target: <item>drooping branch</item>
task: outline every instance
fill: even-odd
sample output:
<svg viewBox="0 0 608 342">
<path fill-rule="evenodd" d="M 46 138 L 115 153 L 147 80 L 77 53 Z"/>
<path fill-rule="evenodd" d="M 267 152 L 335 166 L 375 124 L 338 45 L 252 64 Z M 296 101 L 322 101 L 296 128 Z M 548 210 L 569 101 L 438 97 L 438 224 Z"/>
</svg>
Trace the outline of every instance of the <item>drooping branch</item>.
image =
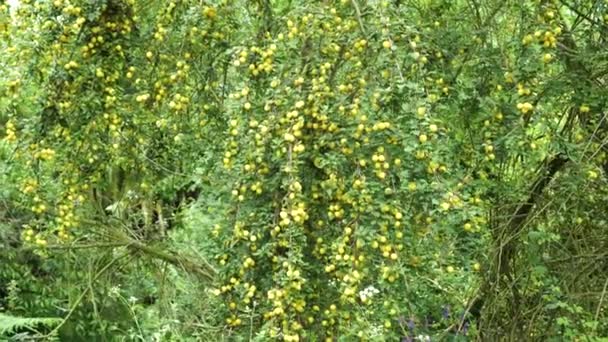
<svg viewBox="0 0 608 342">
<path fill-rule="evenodd" d="M 517 245 L 519 241 L 516 237 L 521 235 L 519 233 L 524 229 L 533 212 L 535 206 L 549 184 L 555 177 L 558 172 L 563 169 L 569 160 L 565 155 L 561 153 L 551 157 L 548 157 L 542 165 L 538 177 L 530 188 L 527 199 L 517 207 L 511 216 L 509 221 L 501 231 L 496 234 L 496 243 L 498 251 L 492 265 L 495 272 L 488 274 L 481 285 L 479 295 L 471 302 L 471 314 L 478 319 L 481 317 L 481 313 L 493 286 L 502 279 L 512 279 L 512 263 L 517 251 Z M 512 288 L 514 298 L 518 296 L 517 289 Z"/>
<path fill-rule="evenodd" d="M 565 165 L 568 159 L 564 154 L 559 154 L 545 161 L 545 173 L 538 178 L 533 185 L 529 193 L 529 196 L 525 202 L 520 205 L 512 216 L 509 226 L 513 228 L 511 233 L 516 233 L 521 230 L 523 225 L 526 221 L 530 214 L 539 197 L 558 171 Z"/>
</svg>

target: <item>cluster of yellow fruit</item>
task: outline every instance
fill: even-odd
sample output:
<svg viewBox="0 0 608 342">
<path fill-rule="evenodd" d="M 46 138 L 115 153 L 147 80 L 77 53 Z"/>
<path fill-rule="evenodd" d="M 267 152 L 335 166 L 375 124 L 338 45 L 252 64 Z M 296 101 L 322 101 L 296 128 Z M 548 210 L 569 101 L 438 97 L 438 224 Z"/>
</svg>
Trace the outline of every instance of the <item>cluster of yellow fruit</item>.
<svg viewBox="0 0 608 342">
<path fill-rule="evenodd" d="M 33 193 L 37 189 L 39 185 L 37 180 L 32 178 L 29 178 L 24 180 L 22 185 L 21 186 L 21 190 L 24 194 L 28 194 Z"/>
<path fill-rule="evenodd" d="M 43 122 L 53 122 L 41 136 L 31 135 L 32 140 L 24 157 L 48 161 L 60 156 L 53 166 L 40 165 L 37 176 L 40 181 L 29 178 L 25 179 L 21 187 L 22 192 L 29 197 L 32 203 L 31 209 L 45 224 L 38 226 L 39 231 L 34 238 L 30 230 L 24 230 L 24 240 L 44 247 L 47 240 L 56 239 L 60 242 L 70 240 L 70 230 L 78 225 L 77 207 L 85 201 L 84 195 L 89 181 L 82 173 L 82 169 L 74 165 L 83 157 L 83 162 L 93 163 L 100 157 L 100 146 L 92 139 L 107 128 L 111 137 L 118 139 L 122 120 L 112 109 L 116 107 L 117 97 L 115 85 L 118 78 L 115 68 L 97 64 L 95 68 L 82 68 L 83 60 L 91 57 L 100 51 L 108 51 L 115 55 L 123 55 L 122 46 L 112 43 L 120 35 L 130 32 L 132 23 L 131 19 L 105 17 L 108 21 L 95 23 L 86 20 L 84 10 L 69 1 L 56 0 L 52 2 L 37 3 L 32 6 L 29 1 L 21 2 L 18 22 L 27 23 L 38 18 L 31 15 L 34 11 L 53 13 L 60 9 L 64 19 L 62 23 L 48 20 L 43 22 L 41 26 L 33 26 L 32 34 L 48 34 L 47 30 L 57 35 L 57 39 L 48 42 L 48 47 L 39 49 L 47 55 L 41 55 L 36 66 L 47 77 L 53 85 L 45 96 L 45 108 L 57 109 L 55 113 L 45 114 Z M 91 70 L 105 96 L 101 99 L 108 112 L 103 115 L 104 125 L 100 125 L 96 117 L 84 124 L 86 128 L 77 139 L 72 139 L 72 133 L 69 128 L 74 118 L 81 120 L 83 114 L 77 110 L 85 104 L 77 99 L 77 93 L 90 85 L 84 86 Z M 44 181 L 50 167 L 55 172 L 59 171 L 59 183 Z M 53 200 L 47 192 L 51 183 L 59 187 L 57 196 L 60 200 Z M 70 74 L 70 77 L 57 77 L 57 64 Z M 58 118 L 67 121 L 60 124 Z M 22 94 L 24 100 L 28 95 Z"/>
<path fill-rule="evenodd" d="M 14 122 L 9 120 L 5 125 L 5 135 L 4 139 L 10 143 L 11 142 L 15 142 L 17 139 L 16 131 L 16 127 Z"/>
<path fill-rule="evenodd" d="M 276 44 L 270 44 L 267 48 L 263 49 L 257 46 L 253 46 L 248 49 L 244 49 L 239 53 L 237 58 L 233 61 L 233 65 L 237 67 L 246 65 L 248 70 L 252 76 L 257 76 L 261 73 L 268 74 L 273 71 L 273 64 L 274 54 L 277 48 Z"/>
<path fill-rule="evenodd" d="M 44 148 L 34 154 L 34 157 L 43 160 L 48 160 L 46 161 L 53 159 L 55 155 L 55 151 L 52 149 L 48 148 Z"/>
<path fill-rule="evenodd" d="M 287 20 L 285 33 L 266 37 L 267 43 L 243 48 L 235 56 L 231 65 L 243 76 L 243 85 L 228 95 L 230 111 L 223 160 L 227 173 L 240 175 L 233 191 L 236 219 L 213 230 L 219 243 L 231 242 L 234 248 L 217 258 L 225 267 L 224 281 L 218 287 L 218 293 L 224 297 L 229 314 L 225 322 L 232 326 L 242 325 L 250 298 L 241 284 L 255 283 L 258 290 L 255 295 L 271 336 L 282 336 L 284 340 L 296 341 L 305 336 L 302 328 L 320 327 L 319 336 L 332 337 L 336 329 L 357 317 L 349 312 L 349 305 L 373 305 L 377 301 L 357 295 L 367 282 L 380 280 L 393 285 L 402 276 L 401 261 L 411 259 L 404 243 L 406 219 L 401 200 L 391 197 L 400 190 L 395 183 L 403 165 L 402 159 L 395 157 L 401 143 L 412 143 L 395 135 L 398 130 L 394 122 L 383 118 L 382 89 L 376 78 L 381 70 L 392 70 L 392 66 L 381 65 L 380 69 L 369 68 L 366 64 L 369 41 L 352 31 L 358 28 L 357 19 L 331 8 L 326 11 Z M 419 120 L 415 122 L 426 129 L 415 137 L 420 143 L 419 155 L 424 158 L 433 152 L 440 128 L 427 113 L 426 105 L 416 110 Z M 428 163 L 429 174 L 447 171 L 447 166 L 431 158 Z M 464 205 L 456 192 L 446 195 L 445 202 L 457 209 Z M 275 56 L 296 64 L 292 67 L 279 70 L 273 66 Z M 379 301 L 395 318 L 399 312 L 392 301 Z M 430 85 L 447 94 L 446 83 L 440 77 Z M 335 282 L 334 288 L 310 282 L 319 277 Z M 301 70 L 294 55 L 300 51 L 304 60 Z M 417 183 L 413 180 L 406 184 L 410 192 L 417 191 Z M 307 249 L 312 251 L 314 259 L 303 259 Z M 261 271 L 272 284 L 271 288 L 260 276 Z M 411 47 L 420 51 L 415 45 L 421 41 L 417 36 Z M 268 253 L 253 256 L 251 252 L 260 250 Z M 314 275 L 317 269 L 322 270 L 326 275 Z"/>
<path fill-rule="evenodd" d="M 534 109 L 534 107 L 531 103 L 527 102 L 523 102 L 525 103 L 518 103 L 517 105 L 517 109 L 521 111 L 522 114 L 526 114 L 530 112 Z"/>
<path fill-rule="evenodd" d="M 548 30 L 544 32 L 540 31 L 535 31 L 534 34 L 529 34 L 525 36 L 522 41 L 523 45 L 528 45 L 534 42 L 535 39 L 546 48 L 555 48 L 557 45 L 557 38 L 562 32 L 561 27 L 557 27 L 552 30 Z"/>
<path fill-rule="evenodd" d="M 211 62 L 203 67 L 196 64 L 201 51 L 188 51 L 188 43 L 214 50 L 214 41 L 231 34 L 220 32 L 221 9 L 204 5 L 193 17 L 203 17 L 197 26 L 189 22 L 184 29 L 188 38 L 176 45 L 170 34 L 186 2 L 169 2 L 150 26 L 151 38 L 143 52 L 131 47 L 129 37 L 137 20 L 127 12 L 105 13 L 96 22 L 82 21 L 84 11 L 59 0 L 57 7 L 63 6 L 70 23 L 53 46 L 53 56 L 69 75 L 46 101 L 55 103 L 72 128 L 87 116 L 80 133 L 56 128 L 56 141 L 71 145 L 56 161 L 65 162 L 61 177 L 68 179 L 57 202 L 53 204 L 54 226 L 61 240 L 67 240 L 79 222 L 78 207 L 89 183 L 102 179 L 102 167 L 119 162 L 129 167 L 146 162 L 158 130 L 173 137 L 171 148 L 178 148 L 194 130 L 196 139 L 204 138 L 205 112 L 216 111 L 219 120 L 212 125 L 223 129 L 223 154 L 220 158 L 233 185 L 234 206 L 226 220 L 211 232 L 223 249 L 217 259 L 222 268 L 222 276 L 216 292 L 226 300 L 225 323 L 235 328 L 249 322 L 246 309 L 255 301 L 264 321 L 253 324 L 268 327 L 271 336 L 297 341 L 319 328 L 319 335 L 330 339 L 344 326 L 367 318 L 355 308 L 358 304 L 385 311 L 390 318 L 372 317 L 388 330 L 392 319 L 403 313 L 391 291 L 397 289 L 407 267 L 419 267 L 423 262 L 405 236 L 432 236 L 432 215 L 444 216 L 465 206 L 460 189 L 444 189 L 441 179 L 449 171 L 441 151 L 442 135 L 449 129 L 435 114 L 435 105 L 451 90 L 440 72 L 427 73 L 432 54 L 442 62 L 442 51 L 425 51 L 424 33 L 411 35 L 408 49 L 400 49 L 408 35 L 391 34 L 395 27 L 386 13 L 367 15 L 363 25 L 352 2 L 346 1 L 334 6 L 318 4 L 320 10 L 287 19 L 281 33 L 262 33 L 254 46 L 237 46 L 222 52 L 233 54 L 231 63 Z M 395 82 L 420 79 L 425 96 L 408 104 L 413 113 L 402 114 L 403 109 L 392 108 L 392 101 L 411 101 L 394 90 Z M 235 79 L 221 84 L 213 77 L 196 79 L 201 70 Z M 383 291 L 376 296 L 361 296 L 359 292 L 372 282 Z M 25 194 L 37 195 L 40 185 L 26 183 L 23 188 Z M 103 94 L 97 107 L 78 98 Z M 438 208 L 424 205 L 430 192 L 439 199 Z M 33 211 L 50 214 L 42 201 L 35 201 Z M 480 224 L 471 218 L 465 231 L 475 231 Z M 179 45 L 179 56 L 173 57 L 166 52 Z M 365 34 L 366 30 L 381 32 L 379 37 Z M 76 44 L 82 55 L 69 53 Z M 82 157 L 89 165 L 72 161 Z M 82 32 L 81 40 L 75 40 L 75 32 Z M 50 160 L 52 153 L 46 151 L 43 157 Z"/>
<path fill-rule="evenodd" d="M 517 86 L 517 91 L 519 96 L 527 96 L 531 94 L 531 92 L 530 88 L 526 88 L 523 83 L 518 83 Z"/>
<path fill-rule="evenodd" d="M 25 242 L 29 243 L 33 243 L 39 247 L 43 247 L 47 246 L 47 241 L 43 236 L 38 233 L 34 232 L 34 230 L 28 226 L 26 225 L 22 234 L 22 237 Z"/>
<path fill-rule="evenodd" d="M 31 208 L 32 212 L 33 212 L 40 215 L 46 212 L 48 208 L 41 197 L 37 195 L 33 196 L 32 200 L 34 203 Z"/>
</svg>

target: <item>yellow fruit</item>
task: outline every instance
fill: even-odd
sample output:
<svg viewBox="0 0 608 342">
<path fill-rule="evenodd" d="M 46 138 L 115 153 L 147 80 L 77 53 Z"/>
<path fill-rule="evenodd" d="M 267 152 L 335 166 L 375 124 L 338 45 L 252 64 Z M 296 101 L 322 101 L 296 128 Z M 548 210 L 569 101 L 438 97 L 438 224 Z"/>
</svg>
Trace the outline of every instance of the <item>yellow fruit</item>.
<svg viewBox="0 0 608 342">
<path fill-rule="evenodd" d="M 517 105 L 517 109 L 518 109 L 524 114 L 525 114 L 534 109 L 534 107 L 531 103 L 527 102 L 525 103 L 518 103 Z"/>
<path fill-rule="evenodd" d="M 596 171 L 591 170 L 589 171 L 588 172 L 588 178 L 594 180 L 592 179 L 597 179 L 599 175 L 598 174 Z"/>
<path fill-rule="evenodd" d="M 203 10 L 203 15 L 210 19 L 214 19 L 216 17 L 217 13 L 215 9 L 215 8 L 206 6 Z"/>
<path fill-rule="evenodd" d="M 293 134 L 289 133 L 285 133 L 284 138 L 284 140 L 288 142 L 292 142 L 295 141 L 295 138 Z"/>
<path fill-rule="evenodd" d="M 426 113 L 426 108 L 424 107 L 419 107 L 417 110 L 417 115 L 420 117 L 424 117 L 424 116 Z"/>
</svg>

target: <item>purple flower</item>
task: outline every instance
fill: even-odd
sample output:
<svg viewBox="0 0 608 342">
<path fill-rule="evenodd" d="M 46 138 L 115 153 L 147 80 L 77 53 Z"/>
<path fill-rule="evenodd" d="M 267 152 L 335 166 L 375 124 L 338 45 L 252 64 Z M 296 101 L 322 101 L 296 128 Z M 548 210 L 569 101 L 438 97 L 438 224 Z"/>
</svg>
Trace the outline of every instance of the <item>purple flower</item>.
<svg viewBox="0 0 608 342">
<path fill-rule="evenodd" d="M 415 328 L 415 323 L 413 318 L 410 318 L 407 323 L 408 330 L 413 331 Z"/>
<path fill-rule="evenodd" d="M 462 334 L 466 336 L 469 328 L 469 322 L 467 321 L 463 324 L 462 329 Z"/>
<path fill-rule="evenodd" d="M 443 318 L 447 320 L 450 316 L 450 307 L 451 306 L 447 305 L 443 307 L 442 314 Z"/>
</svg>

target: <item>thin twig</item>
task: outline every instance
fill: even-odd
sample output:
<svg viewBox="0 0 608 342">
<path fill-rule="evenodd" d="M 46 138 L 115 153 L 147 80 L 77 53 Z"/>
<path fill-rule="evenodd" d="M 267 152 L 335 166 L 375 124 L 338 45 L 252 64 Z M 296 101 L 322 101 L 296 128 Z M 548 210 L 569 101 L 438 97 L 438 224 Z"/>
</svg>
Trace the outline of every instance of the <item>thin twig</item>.
<svg viewBox="0 0 608 342">
<path fill-rule="evenodd" d="M 71 316 L 82 301 L 86 295 L 90 291 L 90 287 L 84 288 L 84 290 L 76 300 L 65 317 L 63 319 L 51 332 L 44 336 L 44 338 L 48 338 L 56 334 L 59 330 L 67 321 Z M 95 281 L 116 262 L 129 254 L 125 253 L 120 256 L 113 259 L 108 263 L 99 271 L 95 275 L 91 281 Z"/>
<path fill-rule="evenodd" d="M 603 287 L 602 293 L 597 307 L 596 310 L 595 317 L 595 321 L 597 321 L 598 320 L 602 305 L 608 286 L 608 277 L 607 277 Z"/>
<path fill-rule="evenodd" d="M 360 10 L 357 2 L 355 1 L 357 0 L 351 0 L 351 2 L 354 8 L 357 15 L 357 19 L 361 30 L 364 36 L 366 35 L 365 29 L 363 23 Z"/>
</svg>

